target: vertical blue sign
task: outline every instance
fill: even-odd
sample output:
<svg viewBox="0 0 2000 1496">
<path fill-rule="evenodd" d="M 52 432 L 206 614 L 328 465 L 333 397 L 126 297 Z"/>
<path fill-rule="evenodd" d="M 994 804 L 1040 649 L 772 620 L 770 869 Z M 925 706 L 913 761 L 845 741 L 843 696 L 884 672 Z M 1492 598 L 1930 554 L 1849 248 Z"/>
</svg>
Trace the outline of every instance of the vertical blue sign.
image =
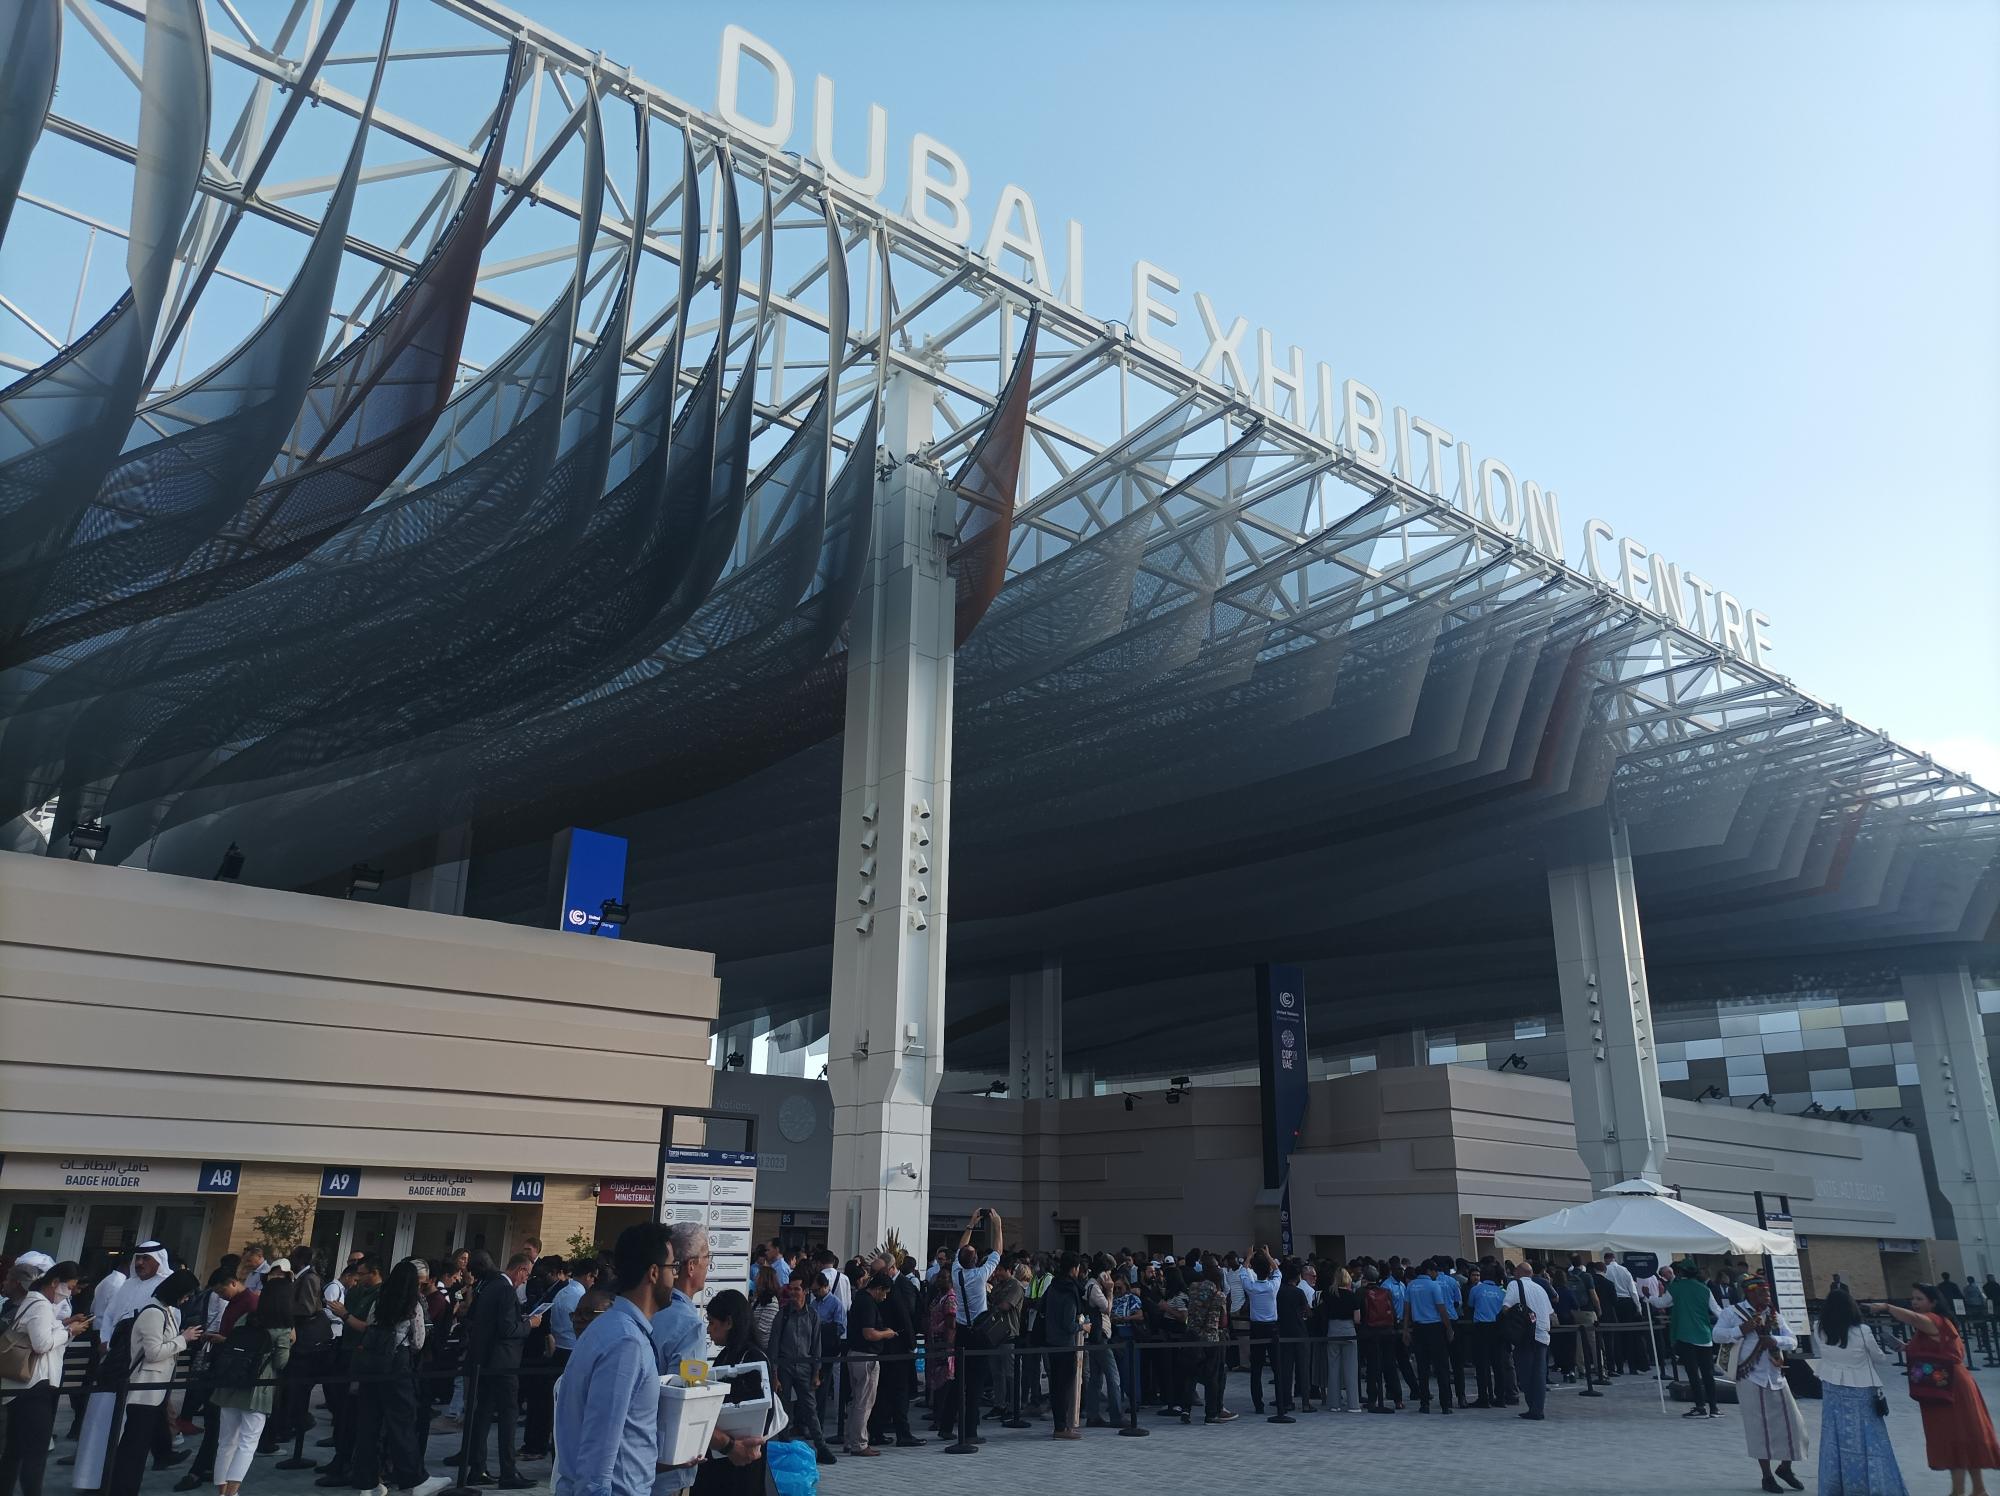
<svg viewBox="0 0 2000 1496">
<path fill-rule="evenodd" d="M 1260 964 L 1257 968 L 1261 1114 L 1265 1187 L 1279 1189 L 1281 1252 L 1292 1252 L 1288 1166 L 1306 1111 L 1308 1091 L 1307 1037 L 1302 972 L 1296 965 Z"/>
<path fill-rule="evenodd" d="M 602 906 L 607 900 L 624 903 L 624 883 L 628 844 L 625 838 L 572 827 L 560 834 L 556 847 L 564 869 L 559 927 L 572 933 L 620 938 L 620 927 L 601 922 Z"/>
</svg>

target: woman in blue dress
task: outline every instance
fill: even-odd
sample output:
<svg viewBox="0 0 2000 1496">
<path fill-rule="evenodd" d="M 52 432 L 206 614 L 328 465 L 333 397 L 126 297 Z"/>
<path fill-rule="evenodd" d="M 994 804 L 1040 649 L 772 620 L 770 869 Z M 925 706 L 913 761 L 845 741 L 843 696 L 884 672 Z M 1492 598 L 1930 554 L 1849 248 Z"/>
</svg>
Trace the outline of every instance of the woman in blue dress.
<svg viewBox="0 0 2000 1496">
<path fill-rule="evenodd" d="M 1823 1304 L 1815 1338 L 1818 1354 L 1813 1363 L 1824 1393 L 1818 1477 L 1819 1496 L 1908 1496 L 1886 1428 L 1886 1401 L 1880 1369 L 1894 1360 L 1880 1345 L 1872 1328 L 1863 1322 L 1856 1303 L 1844 1285 L 1830 1289 Z"/>
</svg>

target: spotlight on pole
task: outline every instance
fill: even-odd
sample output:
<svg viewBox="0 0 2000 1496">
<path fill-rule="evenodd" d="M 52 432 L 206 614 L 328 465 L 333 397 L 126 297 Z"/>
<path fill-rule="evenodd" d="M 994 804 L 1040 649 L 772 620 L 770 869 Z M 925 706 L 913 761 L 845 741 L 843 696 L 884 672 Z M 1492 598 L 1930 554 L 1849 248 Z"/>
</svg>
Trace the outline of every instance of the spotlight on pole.
<svg viewBox="0 0 2000 1496">
<path fill-rule="evenodd" d="M 629 918 L 629 905 L 607 897 L 601 904 L 598 925 L 616 928 L 624 926 Z"/>
<path fill-rule="evenodd" d="M 745 1057 L 740 1051 L 732 1051 L 725 1057 L 724 1068 L 731 1070 L 739 1070 L 744 1068 L 747 1062 Z"/>
<path fill-rule="evenodd" d="M 1719 1087 L 1711 1084 L 1702 1091 L 1696 1098 L 1699 1103 L 1717 1099 L 1726 1099 L 1725 1094 Z"/>
<path fill-rule="evenodd" d="M 352 899 L 357 892 L 374 892 L 380 889 L 384 880 L 384 871 L 380 868 L 372 867 L 364 863 L 356 863 L 351 867 L 347 893 L 347 898 Z"/>
<path fill-rule="evenodd" d="M 1124 1109 L 1129 1112 L 1135 1109 L 1137 1098 L 1133 1093 L 1127 1092 L 1123 1096 L 1123 1101 Z"/>
<path fill-rule="evenodd" d="M 238 881 L 244 865 L 245 856 L 239 845 L 232 841 L 223 855 L 217 871 L 213 876 L 212 881 Z"/>
<path fill-rule="evenodd" d="M 1502 1071 L 1510 1069 L 1515 1069 L 1525 1072 L 1529 1068 L 1526 1057 L 1517 1052 L 1509 1054 L 1500 1064 L 1497 1068 Z"/>
<path fill-rule="evenodd" d="M 95 853 L 106 845 L 108 838 L 108 829 L 101 819 L 94 819 L 73 825 L 67 836 L 72 849 L 70 860 L 79 860 L 81 853 L 87 850 Z"/>
</svg>

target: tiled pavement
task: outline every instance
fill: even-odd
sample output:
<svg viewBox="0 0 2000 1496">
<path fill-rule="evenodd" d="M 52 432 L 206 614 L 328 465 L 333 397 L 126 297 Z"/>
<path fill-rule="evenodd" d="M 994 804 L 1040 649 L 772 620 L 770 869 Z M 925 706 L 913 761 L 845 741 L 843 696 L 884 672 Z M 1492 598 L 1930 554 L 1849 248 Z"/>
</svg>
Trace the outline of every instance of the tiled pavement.
<svg viewBox="0 0 2000 1496">
<path fill-rule="evenodd" d="M 1148 1417 L 1146 1439 L 1090 1429 L 1079 1443 L 1053 1441 L 1046 1422 L 1022 1432 L 994 1428 L 978 1455 L 947 1456 L 940 1441 L 866 1460 L 847 1458 L 820 1472 L 826 1496 L 992 1496 L 993 1491 L 1139 1493 L 1151 1496 L 1227 1496 L 1237 1487 L 1252 1485 L 1259 1496 L 1290 1496 L 1294 1493 L 1465 1493 L 1469 1496 L 1580 1496 L 1612 1492 L 1643 1496 L 1757 1492 L 1757 1467 L 1744 1456 L 1738 1414 L 1726 1405 L 1719 1421 L 1683 1421 L 1678 1403 L 1662 1414 L 1651 1382 L 1626 1377 L 1599 1400 L 1583 1399 L 1574 1387 L 1551 1388 L 1547 1422 L 1525 1423 L 1506 1410 L 1419 1417 L 1413 1408 L 1396 1417 L 1314 1414 L 1291 1426 L 1273 1426 L 1247 1412 L 1232 1424 L 1207 1427 Z M 1920 1420 L 1913 1403 L 1892 1385 L 1889 1427 L 1912 1496 L 1947 1491 L 1947 1478 L 1926 1468 Z M 260 1458 L 245 1486 L 246 1496 L 319 1496 L 308 1474 L 281 1474 Z M 148 1474 L 144 1496 L 164 1496 L 180 1470 Z M 1977 1374 L 1989 1407 L 2000 1405 L 2000 1371 Z M 68 1496 L 67 1471 L 51 1460 L 49 1496 Z M 1232 1406 L 1247 1403 L 1245 1382 L 1232 1376 L 1228 1396 Z M 1815 1456 L 1798 1467 L 1809 1491 L 1817 1488 Z M 546 1496 L 547 1463 L 524 1465 Z M 431 1440 L 434 1456 L 452 1448 L 451 1436 L 440 1431 Z M 1808 1428 L 1818 1431 L 1819 1405 L 1803 1403 Z"/>
</svg>

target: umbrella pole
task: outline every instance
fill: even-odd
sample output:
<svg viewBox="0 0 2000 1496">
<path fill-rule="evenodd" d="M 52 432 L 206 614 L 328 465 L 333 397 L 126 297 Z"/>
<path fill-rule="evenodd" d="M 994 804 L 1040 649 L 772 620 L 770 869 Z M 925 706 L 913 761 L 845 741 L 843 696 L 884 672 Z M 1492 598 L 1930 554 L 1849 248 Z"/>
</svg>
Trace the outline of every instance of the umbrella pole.
<svg viewBox="0 0 2000 1496">
<path fill-rule="evenodd" d="M 1660 1411 L 1663 1415 L 1668 1411 L 1664 1390 L 1663 1358 L 1656 1353 L 1653 1357 L 1655 1363 L 1656 1381 L 1659 1397 Z M 1651 1322 L 1649 1316 L 1646 1322 L 1646 1330 L 1649 1340 L 1651 1339 Z M 1658 1350 L 1655 1345 L 1651 1349 Z"/>
</svg>

